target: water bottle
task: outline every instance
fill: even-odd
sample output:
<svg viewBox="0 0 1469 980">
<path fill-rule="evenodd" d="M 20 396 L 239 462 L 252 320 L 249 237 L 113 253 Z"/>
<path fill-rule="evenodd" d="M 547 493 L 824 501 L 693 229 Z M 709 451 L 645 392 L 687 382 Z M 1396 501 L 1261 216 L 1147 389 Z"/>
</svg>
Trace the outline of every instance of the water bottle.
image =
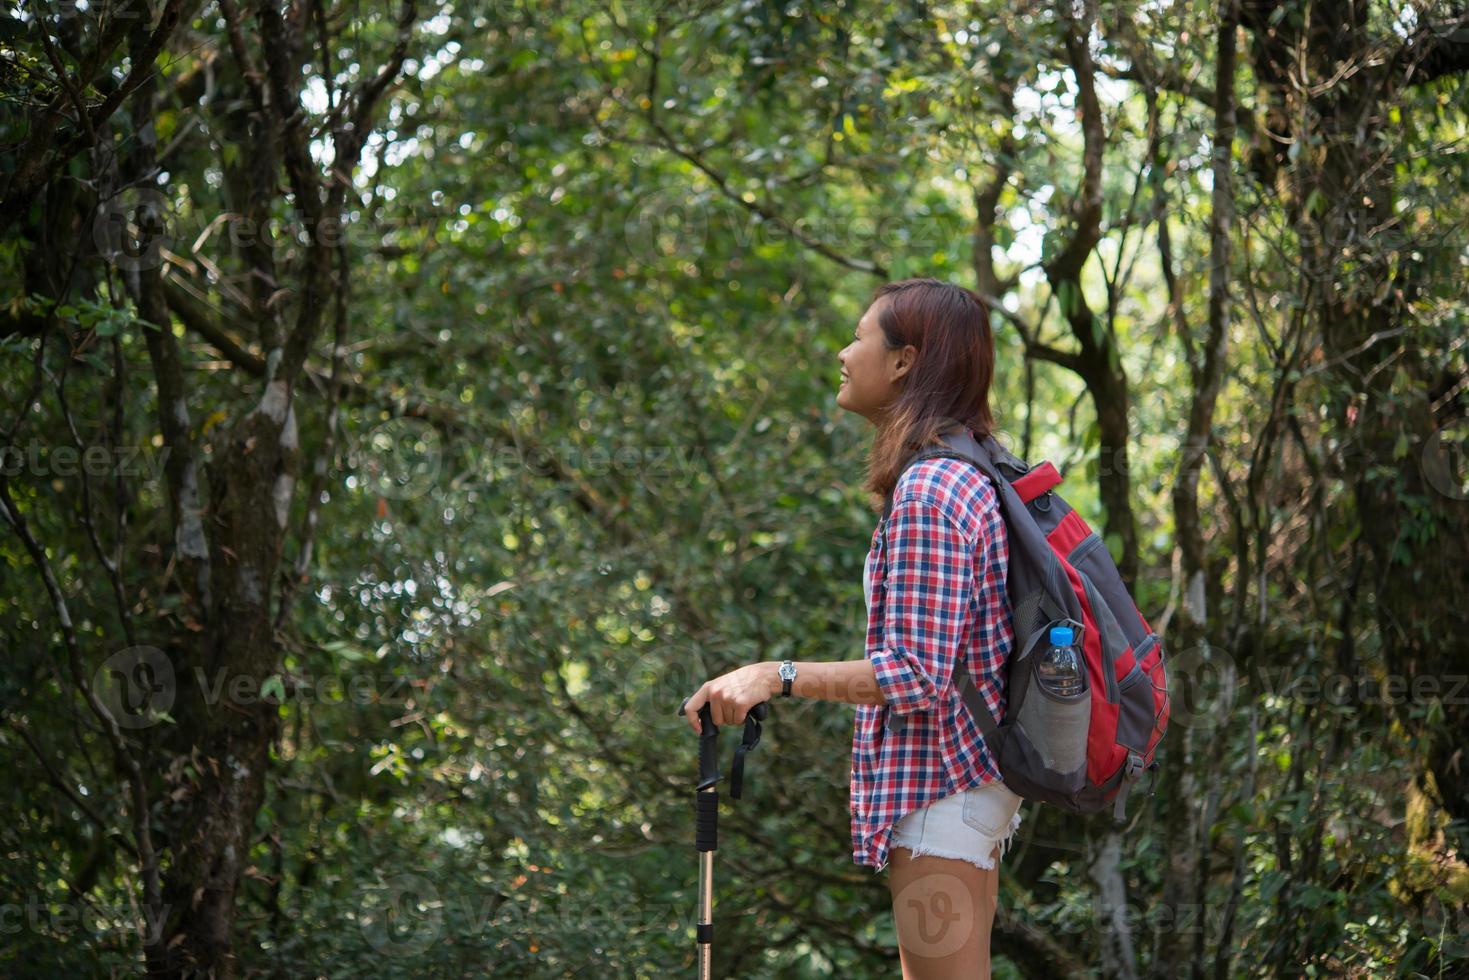
<svg viewBox="0 0 1469 980">
<path fill-rule="evenodd" d="M 1064 698 L 1075 696 L 1084 690 L 1081 658 L 1074 645 L 1074 632 L 1070 626 L 1057 626 L 1050 629 L 1050 645 L 1038 663 L 1038 676 L 1046 691 L 1055 697 Z"/>
</svg>

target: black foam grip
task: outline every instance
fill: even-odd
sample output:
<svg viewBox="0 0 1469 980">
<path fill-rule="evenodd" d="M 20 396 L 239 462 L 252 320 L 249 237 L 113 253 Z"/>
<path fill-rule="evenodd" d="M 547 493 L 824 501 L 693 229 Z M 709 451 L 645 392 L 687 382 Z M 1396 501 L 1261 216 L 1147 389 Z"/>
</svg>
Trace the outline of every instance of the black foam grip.
<svg viewBox="0 0 1469 980">
<path fill-rule="evenodd" d="M 733 799 L 741 799 L 745 755 L 759 743 L 762 729 L 760 722 L 752 710 L 746 717 L 742 743 L 736 748 L 732 764 L 730 783 L 731 783 L 730 794 Z M 766 707 L 763 702 L 756 707 Z"/>
<path fill-rule="evenodd" d="M 718 811 L 718 790 L 696 792 L 697 809 L 696 824 L 696 849 L 701 852 L 717 850 L 718 833 L 717 825 Z"/>
<path fill-rule="evenodd" d="M 713 723 L 711 706 L 707 703 L 701 707 L 699 714 L 701 729 L 699 740 L 699 778 L 698 789 L 703 790 L 718 783 L 720 777 L 718 758 L 718 738 L 719 728 Z"/>
<path fill-rule="evenodd" d="M 702 944 L 712 944 L 713 938 L 713 927 L 712 923 L 701 923 L 696 925 L 696 935 L 697 943 Z"/>
</svg>

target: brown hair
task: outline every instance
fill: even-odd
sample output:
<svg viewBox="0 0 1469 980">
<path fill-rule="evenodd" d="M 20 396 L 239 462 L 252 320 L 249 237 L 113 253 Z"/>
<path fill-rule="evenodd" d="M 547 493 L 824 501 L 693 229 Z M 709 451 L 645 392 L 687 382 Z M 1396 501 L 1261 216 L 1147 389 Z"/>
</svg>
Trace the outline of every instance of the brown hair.
<svg viewBox="0 0 1469 980">
<path fill-rule="evenodd" d="M 873 294 L 872 302 L 887 298 L 876 315 L 888 350 L 897 350 L 911 343 L 917 350 L 916 360 L 898 384 L 898 393 L 874 436 L 864 488 L 876 496 L 874 508 L 880 510 L 887 495 L 893 491 L 905 461 L 924 446 L 941 443 L 937 436 L 965 425 L 981 440 L 994 431 L 994 421 L 989 404 L 989 393 L 994 371 L 994 343 L 987 307 L 977 293 L 962 286 L 932 278 L 911 278 L 882 284 Z"/>
</svg>

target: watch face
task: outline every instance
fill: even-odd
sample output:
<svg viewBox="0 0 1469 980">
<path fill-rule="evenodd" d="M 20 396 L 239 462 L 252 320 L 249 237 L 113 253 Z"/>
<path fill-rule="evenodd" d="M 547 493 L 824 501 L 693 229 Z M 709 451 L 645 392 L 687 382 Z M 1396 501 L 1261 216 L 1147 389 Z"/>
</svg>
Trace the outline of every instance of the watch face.
<svg viewBox="0 0 1469 980">
<path fill-rule="evenodd" d="M 785 680 L 794 679 L 796 672 L 795 668 L 793 664 L 782 664 L 779 669 L 779 676 Z"/>
</svg>

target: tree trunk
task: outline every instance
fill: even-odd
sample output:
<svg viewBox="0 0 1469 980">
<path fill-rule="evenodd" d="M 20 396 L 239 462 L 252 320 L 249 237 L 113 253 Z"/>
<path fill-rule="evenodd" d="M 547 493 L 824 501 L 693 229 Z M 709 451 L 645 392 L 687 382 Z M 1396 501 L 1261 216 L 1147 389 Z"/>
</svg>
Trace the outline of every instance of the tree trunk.
<svg viewBox="0 0 1469 980">
<path fill-rule="evenodd" d="M 1172 497 L 1183 589 L 1182 615 L 1167 641 L 1175 663 L 1185 667 L 1202 663 L 1210 650 L 1210 619 L 1218 611 L 1210 609 L 1204 531 L 1199 507 L 1198 482 L 1212 439 L 1212 422 L 1228 359 L 1232 227 L 1234 222 L 1233 146 L 1236 129 L 1234 89 L 1238 11 L 1233 0 L 1225 0 L 1218 27 L 1212 158 L 1212 202 L 1209 225 L 1211 256 L 1207 328 L 1200 362 L 1189 361 L 1193 385 L 1187 428 Z M 1206 868 L 1201 871 L 1200 856 L 1206 852 L 1208 821 L 1202 813 L 1194 765 L 1194 725 L 1222 723 L 1222 719 L 1205 717 L 1190 711 L 1175 715 L 1176 743 L 1166 757 L 1164 844 L 1165 862 L 1161 904 L 1173 914 L 1153 925 L 1151 977 L 1178 977 L 1182 963 L 1191 963 L 1191 976 L 1200 976 L 1202 935 L 1167 925 L 1180 920 L 1183 909 L 1204 907 Z M 1174 689 L 1202 680 L 1185 673 L 1171 681 Z M 1249 579 L 1240 575 L 1237 602 L 1244 602 Z M 1199 691 L 1177 691 L 1183 697 L 1198 696 Z M 1189 329 L 1179 310 L 1180 330 Z M 1172 263 L 1165 251 L 1164 263 Z"/>
<path fill-rule="evenodd" d="M 1463 241 L 1432 241 L 1433 227 L 1408 233 L 1398 212 L 1394 142 L 1402 125 L 1389 119 L 1390 108 L 1404 115 L 1413 111 L 1413 87 L 1469 70 L 1469 41 L 1462 32 L 1436 31 L 1429 10 L 1405 42 L 1393 34 L 1375 48 L 1364 6 L 1337 1 L 1311 7 L 1309 20 L 1297 8 L 1272 18 L 1275 4 L 1247 3 L 1245 21 L 1254 34 L 1257 72 L 1301 152 L 1291 165 L 1290 206 L 1301 248 L 1302 293 L 1320 333 L 1327 380 L 1327 416 L 1339 443 L 1327 461 L 1334 475 L 1350 482 L 1360 540 L 1368 555 L 1364 594 L 1379 634 L 1363 647 L 1380 649 L 1387 676 L 1436 684 L 1437 692 L 1393 701 L 1399 723 L 1413 736 L 1423 761 L 1415 782 L 1432 805 L 1461 820 L 1469 820 L 1469 781 L 1463 777 L 1462 743 L 1469 726 L 1469 699 L 1447 697 L 1463 671 L 1463 637 L 1469 633 L 1469 607 L 1442 599 L 1469 589 L 1469 510 L 1448 447 L 1437 438 L 1441 426 L 1465 414 L 1464 378 L 1430 364 L 1433 352 L 1449 349 L 1450 337 L 1435 338 L 1417 319 L 1412 304 L 1434 259 L 1453 256 Z M 1334 80 L 1302 90 L 1297 80 Z"/>
</svg>

